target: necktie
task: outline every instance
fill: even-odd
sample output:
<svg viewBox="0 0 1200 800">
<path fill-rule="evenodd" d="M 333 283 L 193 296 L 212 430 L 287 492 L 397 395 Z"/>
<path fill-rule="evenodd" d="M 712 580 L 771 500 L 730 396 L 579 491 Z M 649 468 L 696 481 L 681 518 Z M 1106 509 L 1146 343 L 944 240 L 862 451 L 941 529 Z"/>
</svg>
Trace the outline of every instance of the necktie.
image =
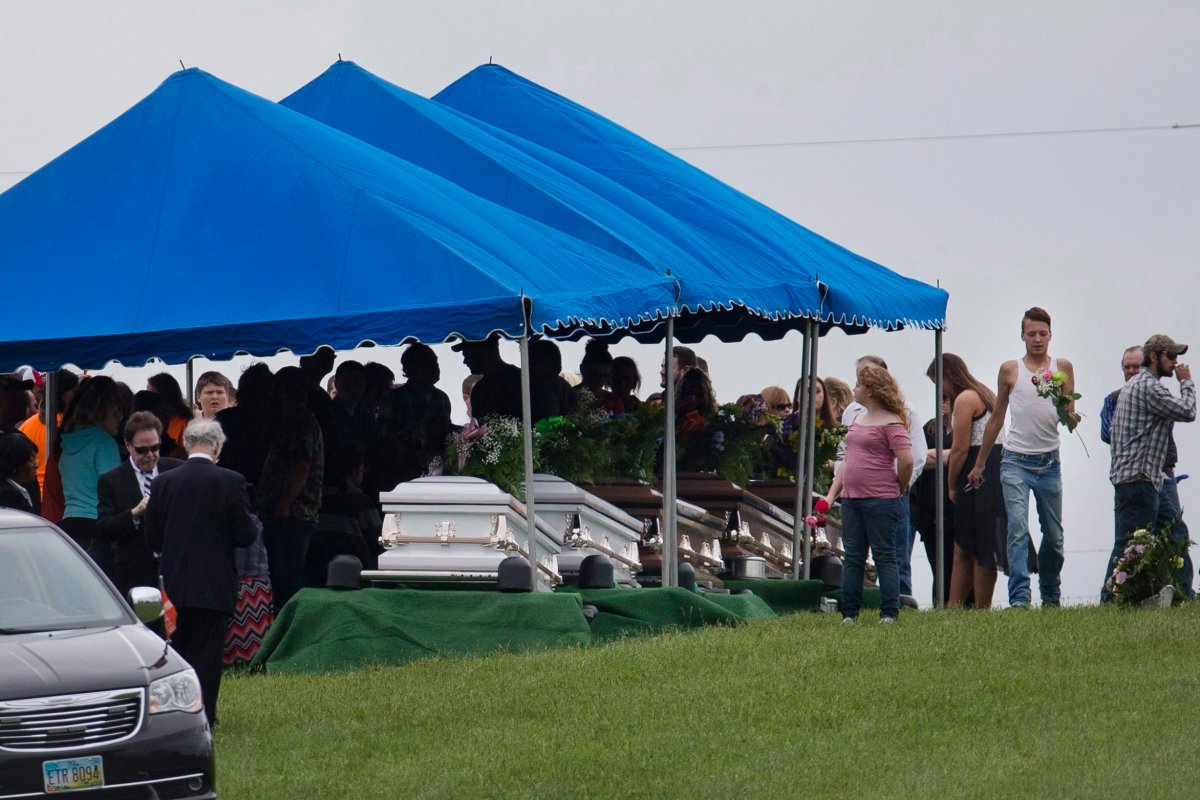
<svg viewBox="0 0 1200 800">
<path fill-rule="evenodd" d="M 139 475 L 142 493 L 145 498 L 149 498 L 151 491 L 151 486 L 152 474 L 147 472 L 139 471 Z"/>
</svg>

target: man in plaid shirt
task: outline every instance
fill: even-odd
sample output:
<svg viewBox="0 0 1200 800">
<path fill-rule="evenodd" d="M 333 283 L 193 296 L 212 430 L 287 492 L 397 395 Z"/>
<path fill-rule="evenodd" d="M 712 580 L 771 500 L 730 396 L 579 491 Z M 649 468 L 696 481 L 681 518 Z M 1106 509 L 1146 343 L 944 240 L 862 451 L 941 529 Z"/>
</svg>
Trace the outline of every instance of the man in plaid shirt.
<svg viewBox="0 0 1200 800">
<path fill-rule="evenodd" d="M 1106 567 L 1105 583 L 1111 573 L 1115 559 L 1122 554 L 1131 532 L 1158 523 L 1160 493 L 1172 422 L 1194 420 L 1196 416 L 1196 397 L 1189 367 L 1177 360 L 1189 348 L 1162 334 L 1156 334 L 1148 339 L 1143 349 L 1143 366 L 1139 373 L 1128 381 L 1120 392 L 1110 431 L 1112 448 L 1110 478 L 1115 488 L 1115 539 L 1113 552 Z M 1174 374 L 1180 381 L 1181 397 L 1175 397 L 1159 380 Z M 1100 599 L 1105 602 L 1112 598 L 1103 588 Z"/>
</svg>

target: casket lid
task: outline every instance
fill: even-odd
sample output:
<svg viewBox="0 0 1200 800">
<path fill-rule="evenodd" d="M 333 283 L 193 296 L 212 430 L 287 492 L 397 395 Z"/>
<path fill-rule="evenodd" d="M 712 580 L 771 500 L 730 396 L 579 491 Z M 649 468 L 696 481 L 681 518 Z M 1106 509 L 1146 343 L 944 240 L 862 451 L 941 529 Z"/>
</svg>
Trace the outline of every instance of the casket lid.
<svg viewBox="0 0 1200 800">
<path fill-rule="evenodd" d="M 495 485 L 480 478 L 461 476 L 431 476 L 419 478 L 399 484 L 395 489 L 380 494 L 380 502 L 385 505 L 479 505 L 512 507 L 518 503 L 512 496 Z"/>
<path fill-rule="evenodd" d="M 642 523 L 615 505 L 591 493 L 568 481 L 550 474 L 534 474 L 534 492 L 536 502 L 539 508 L 543 505 L 562 505 L 588 508 L 620 525 L 638 530 L 642 528 Z"/>
</svg>

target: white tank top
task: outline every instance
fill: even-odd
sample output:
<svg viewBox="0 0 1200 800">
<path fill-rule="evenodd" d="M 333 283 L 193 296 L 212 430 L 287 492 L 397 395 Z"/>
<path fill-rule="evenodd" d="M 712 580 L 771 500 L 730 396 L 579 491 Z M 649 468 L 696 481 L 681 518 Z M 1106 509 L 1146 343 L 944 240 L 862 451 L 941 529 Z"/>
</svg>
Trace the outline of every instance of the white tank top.
<svg viewBox="0 0 1200 800">
<path fill-rule="evenodd" d="M 1058 416 L 1054 403 L 1050 399 L 1039 396 L 1032 381 L 1034 373 L 1029 370 L 1022 358 L 1017 360 L 1018 374 L 1009 399 L 1010 426 L 1004 449 L 1019 453 L 1033 455 L 1049 452 L 1059 447 Z M 1058 370 L 1057 359 L 1051 359 L 1049 368 L 1052 372 Z"/>
</svg>

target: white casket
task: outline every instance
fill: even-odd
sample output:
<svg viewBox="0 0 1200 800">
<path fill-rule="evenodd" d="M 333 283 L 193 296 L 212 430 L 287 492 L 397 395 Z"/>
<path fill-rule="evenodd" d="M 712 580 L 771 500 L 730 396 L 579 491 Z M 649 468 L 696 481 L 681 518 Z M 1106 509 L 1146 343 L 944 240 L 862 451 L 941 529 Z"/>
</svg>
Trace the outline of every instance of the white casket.
<svg viewBox="0 0 1200 800">
<path fill-rule="evenodd" d="M 528 558 L 528 537 L 525 505 L 489 482 L 477 478 L 457 476 L 433 476 L 408 481 L 381 495 L 384 516 L 381 541 L 386 550 L 379 556 L 377 571 L 363 571 L 363 580 L 478 582 L 495 581 L 499 563 L 512 553 Z M 557 560 L 562 547 L 562 534 L 539 518 L 537 529 L 537 581 L 539 588 L 549 588 L 561 582 Z"/>
<path fill-rule="evenodd" d="M 604 500 L 559 477 L 547 474 L 534 474 L 534 496 L 539 522 L 546 522 L 563 539 L 563 549 L 558 558 L 558 565 L 564 575 L 577 574 L 583 558 L 593 554 L 605 554 L 612 562 L 616 581 L 622 585 L 636 586 L 635 576 L 641 569 L 639 547 L 644 527 L 643 522 Z"/>
</svg>

